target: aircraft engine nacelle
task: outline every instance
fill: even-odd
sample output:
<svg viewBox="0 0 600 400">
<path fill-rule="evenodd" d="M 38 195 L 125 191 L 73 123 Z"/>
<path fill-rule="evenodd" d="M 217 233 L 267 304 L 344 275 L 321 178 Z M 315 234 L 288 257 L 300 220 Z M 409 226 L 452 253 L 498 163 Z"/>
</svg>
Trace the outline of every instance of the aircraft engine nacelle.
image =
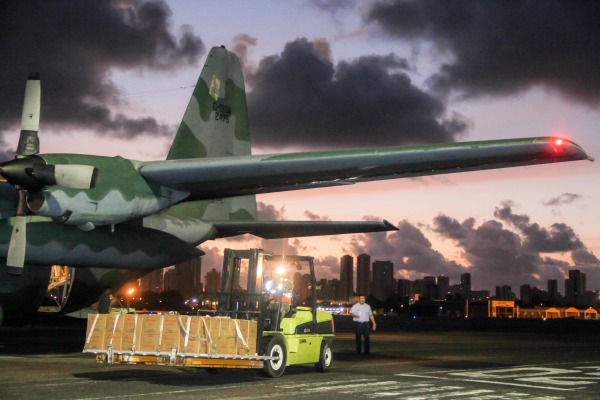
<svg viewBox="0 0 600 400">
<path fill-rule="evenodd" d="M 81 229 L 88 230 L 100 225 L 111 225 L 153 214 L 174 204 L 187 197 L 187 193 L 151 184 L 141 177 L 137 171 L 136 162 L 118 157 L 77 156 L 76 160 L 68 160 L 73 163 L 95 166 L 97 173 L 95 187 L 88 189 L 75 189 L 58 186 L 46 186 L 41 190 L 35 193 L 29 193 L 27 204 L 30 210 L 37 215 L 51 217 L 55 222 L 79 226 Z M 45 155 L 47 163 L 56 162 L 64 162 L 64 157 L 73 157 L 64 155 Z"/>
<path fill-rule="evenodd" d="M 131 199 L 127 199 L 117 190 L 113 190 L 101 199 L 96 200 L 89 197 L 84 189 L 72 197 L 72 190 L 62 190 L 58 188 L 49 188 L 33 195 L 28 202 L 29 209 L 37 215 L 51 217 L 55 222 L 79 226 L 86 230 L 101 225 L 110 225 L 153 214 L 174 204 L 172 193 L 167 190 L 161 190 L 162 194 L 158 195 L 137 194 Z"/>
</svg>

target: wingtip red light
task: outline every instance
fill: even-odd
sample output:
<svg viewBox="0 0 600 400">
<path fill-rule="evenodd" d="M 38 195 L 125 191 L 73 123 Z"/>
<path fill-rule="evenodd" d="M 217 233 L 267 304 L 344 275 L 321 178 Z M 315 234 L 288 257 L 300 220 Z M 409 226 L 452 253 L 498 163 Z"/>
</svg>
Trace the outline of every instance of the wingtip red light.
<svg viewBox="0 0 600 400">
<path fill-rule="evenodd" d="M 554 143 L 556 144 L 554 145 L 560 146 L 564 143 L 563 139 L 557 138 Z"/>
</svg>

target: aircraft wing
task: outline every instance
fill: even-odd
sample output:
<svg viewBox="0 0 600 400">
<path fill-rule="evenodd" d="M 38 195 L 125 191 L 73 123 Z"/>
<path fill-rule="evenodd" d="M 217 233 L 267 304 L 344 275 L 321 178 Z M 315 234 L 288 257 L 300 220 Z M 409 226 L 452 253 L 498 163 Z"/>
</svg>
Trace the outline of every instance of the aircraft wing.
<svg viewBox="0 0 600 400">
<path fill-rule="evenodd" d="M 399 230 L 389 222 L 385 221 L 360 221 L 354 222 L 350 221 L 346 222 L 340 221 L 218 221 L 213 223 L 214 228 L 218 231 L 217 238 L 239 235 L 247 233 L 267 239 L 314 236 L 372 232 L 377 232 Z"/>
<path fill-rule="evenodd" d="M 187 200 L 208 199 L 351 184 L 368 181 L 500 168 L 580 160 L 593 160 L 580 146 L 568 140 L 551 137 L 529 138 L 400 147 L 387 147 L 367 149 L 309 152 L 283 154 L 225 157 L 159 161 L 145 163 L 140 169 L 141 176 L 160 185 L 191 193 Z"/>
</svg>

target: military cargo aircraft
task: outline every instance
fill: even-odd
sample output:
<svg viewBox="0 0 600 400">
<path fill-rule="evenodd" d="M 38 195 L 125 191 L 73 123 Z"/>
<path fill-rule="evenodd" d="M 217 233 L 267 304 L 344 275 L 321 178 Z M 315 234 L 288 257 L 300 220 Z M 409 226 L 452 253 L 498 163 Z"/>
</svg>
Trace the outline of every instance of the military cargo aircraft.
<svg viewBox="0 0 600 400">
<path fill-rule="evenodd" d="M 38 133 L 40 117 L 41 86 L 39 76 L 32 74 L 27 82 L 20 137 L 15 158 L 0 165 L 0 285 L 0 321 L 36 310 L 46 293 L 51 265 L 68 265 L 77 269 L 76 283 L 71 292 L 75 308 L 94 302 L 105 285 L 116 286 L 147 273 L 204 254 L 196 247 L 205 241 L 249 233 L 266 239 L 394 230 L 394 226 L 386 221 L 372 222 L 260 221 L 257 217 L 255 194 L 353 184 L 368 181 L 579 160 L 592 160 L 580 146 L 568 140 L 550 137 L 413 146 L 261 155 L 251 155 L 250 139 L 244 79 L 238 58 L 223 47 L 215 47 L 210 51 L 166 160 L 146 162 L 113 157 L 72 154 L 41 154 Z"/>
</svg>

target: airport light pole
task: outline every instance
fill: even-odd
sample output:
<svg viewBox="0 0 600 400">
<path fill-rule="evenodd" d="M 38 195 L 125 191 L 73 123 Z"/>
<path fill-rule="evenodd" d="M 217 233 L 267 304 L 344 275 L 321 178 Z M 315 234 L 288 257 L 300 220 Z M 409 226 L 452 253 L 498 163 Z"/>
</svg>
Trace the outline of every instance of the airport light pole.
<svg viewBox="0 0 600 400">
<path fill-rule="evenodd" d="M 131 312 L 130 311 L 130 299 L 134 293 L 135 291 L 135 289 L 133 288 L 129 288 L 127 291 L 126 301 L 127 303 L 127 313 Z"/>
</svg>

